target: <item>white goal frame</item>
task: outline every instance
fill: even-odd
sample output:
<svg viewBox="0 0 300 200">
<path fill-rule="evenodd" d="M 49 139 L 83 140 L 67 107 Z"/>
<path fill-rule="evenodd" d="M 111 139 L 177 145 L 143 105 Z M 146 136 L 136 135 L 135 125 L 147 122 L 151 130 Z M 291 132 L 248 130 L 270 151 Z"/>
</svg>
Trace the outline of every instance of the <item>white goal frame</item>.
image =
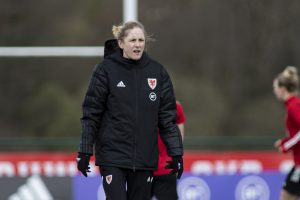
<svg viewBox="0 0 300 200">
<path fill-rule="evenodd" d="M 58 46 L 24 47 L 17 47 L 0 47 L 0 57 L 98 57 L 104 55 L 104 46 Z M 123 22 L 131 21 L 132 20 L 137 21 L 137 12 L 138 8 L 137 3 L 138 0 L 123 0 Z"/>
</svg>

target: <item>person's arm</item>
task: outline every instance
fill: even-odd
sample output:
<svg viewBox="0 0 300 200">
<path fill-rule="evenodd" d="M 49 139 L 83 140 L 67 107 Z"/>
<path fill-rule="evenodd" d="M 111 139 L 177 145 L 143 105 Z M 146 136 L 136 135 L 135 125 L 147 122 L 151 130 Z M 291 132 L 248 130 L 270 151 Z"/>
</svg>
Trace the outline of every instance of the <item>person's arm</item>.
<svg viewBox="0 0 300 200">
<path fill-rule="evenodd" d="M 296 145 L 300 145 L 300 129 L 299 129 L 296 134 L 284 138 L 276 141 L 275 143 L 275 147 L 278 148 L 279 151 L 284 153 L 289 151 L 295 147 Z M 292 121 L 294 125 L 296 125 L 300 127 L 300 109 L 298 108 L 294 108 L 292 109 L 288 109 L 288 118 Z"/>
<path fill-rule="evenodd" d="M 182 124 L 177 124 L 181 134 L 182 140 L 184 139 L 184 123 L 180 123 Z"/>
<path fill-rule="evenodd" d="M 177 116 L 176 120 L 176 124 L 177 124 L 181 134 L 182 137 L 182 141 L 184 138 L 184 125 L 186 118 L 184 113 L 183 110 L 181 103 L 178 101 L 176 101 Z"/>
<path fill-rule="evenodd" d="M 182 140 L 178 126 L 176 124 L 177 111 L 175 97 L 172 83 L 169 76 L 166 71 L 162 68 L 161 79 L 161 89 L 160 104 L 158 116 L 158 127 L 160 131 L 160 135 L 167 148 L 167 152 L 169 156 L 183 156 L 183 147 Z"/>
<path fill-rule="evenodd" d="M 83 102 L 82 107 L 83 114 L 81 120 L 81 126 L 82 124 L 81 133 L 81 139 L 80 143 L 79 152 L 92 155 L 93 153 L 93 147 L 95 140 L 95 136 L 98 131 L 101 121 L 102 116 L 105 110 L 106 101 L 108 92 L 107 80 L 107 76 L 102 66 L 101 65 L 97 65 L 94 70 Z"/>
<path fill-rule="evenodd" d="M 90 172 L 89 162 L 90 158 L 93 154 L 93 149 L 95 141 L 95 137 L 101 123 L 101 119 L 103 114 L 105 110 L 105 106 L 108 92 L 107 85 L 107 79 L 106 74 L 100 64 L 95 67 L 95 68 L 91 78 L 87 92 L 82 105 L 83 114 L 81 120 L 81 126 L 82 124 L 81 133 L 81 137 L 79 149 L 77 159 L 77 169 L 86 177 L 88 176 L 86 172 Z"/>
<path fill-rule="evenodd" d="M 170 173 L 177 174 L 177 177 L 179 180 L 183 172 L 183 149 L 182 138 L 178 127 L 176 124 L 176 117 L 177 113 L 175 97 L 171 81 L 167 73 L 163 68 L 161 82 L 162 82 L 161 91 L 160 101 L 160 105 L 158 117 L 158 126 L 160 135 L 167 148 L 168 155 L 172 157 L 172 161 L 167 161 L 168 164 L 164 167 L 167 169 L 172 169 Z"/>
<path fill-rule="evenodd" d="M 300 145 L 300 129 L 294 136 L 286 137 L 282 139 L 276 141 L 275 144 L 274 144 L 277 149 L 281 152 L 285 153 L 293 149 L 296 145 Z"/>
</svg>

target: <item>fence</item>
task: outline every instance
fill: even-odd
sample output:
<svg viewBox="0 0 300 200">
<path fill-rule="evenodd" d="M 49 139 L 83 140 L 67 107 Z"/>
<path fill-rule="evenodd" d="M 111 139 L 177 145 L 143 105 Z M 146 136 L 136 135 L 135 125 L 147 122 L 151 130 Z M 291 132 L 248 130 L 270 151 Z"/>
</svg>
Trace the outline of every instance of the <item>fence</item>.
<svg viewBox="0 0 300 200">
<path fill-rule="evenodd" d="M 190 150 L 273 150 L 273 143 L 277 138 L 273 137 L 259 136 L 249 136 L 245 137 L 239 136 L 234 136 L 185 136 L 184 141 L 184 145 L 185 149 Z M 18 137 L 4 138 L 0 138 L 0 151 L 76 151 L 78 148 L 80 138 L 79 137 L 65 137 L 49 138 L 27 137 L 22 138 Z"/>
</svg>

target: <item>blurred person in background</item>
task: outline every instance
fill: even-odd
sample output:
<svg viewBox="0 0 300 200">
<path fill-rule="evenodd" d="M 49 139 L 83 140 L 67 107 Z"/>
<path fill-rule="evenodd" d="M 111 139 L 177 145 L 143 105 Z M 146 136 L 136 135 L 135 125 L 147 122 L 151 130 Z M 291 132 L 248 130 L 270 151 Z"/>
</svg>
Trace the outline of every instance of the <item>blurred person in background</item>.
<svg viewBox="0 0 300 200">
<path fill-rule="evenodd" d="M 174 173 L 171 169 L 165 168 L 169 166 L 167 164 L 171 162 L 172 158 L 168 156 L 165 144 L 163 142 L 160 137 L 158 132 L 158 139 L 159 157 L 158 168 L 154 173 L 154 177 L 152 185 L 152 196 L 154 199 L 163 200 L 174 200 L 178 199 L 177 190 L 176 188 L 177 184 L 177 178 L 181 178 L 181 174 L 178 174 Z M 185 116 L 181 105 L 179 101 L 176 101 L 177 113 L 176 123 L 178 126 L 181 133 L 182 139 L 183 139 L 184 134 L 184 130 Z"/>
<path fill-rule="evenodd" d="M 287 132 L 288 132 L 286 137 L 282 139 L 277 140 L 274 145 L 278 150 L 282 153 L 292 152 L 293 155 L 294 165 L 293 167 L 287 176 L 282 188 L 280 196 L 280 200 L 298 200 L 300 193 L 300 98 L 296 95 L 298 95 L 298 88 L 299 78 L 297 72 L 297 67 L 289 66 L 274 79 L 273 85 L 274 93 L 278 100 L 284 102 L 286 109 L 286 119 L 285 124 Z"/>
<path fill-rule="evenodd" d="M 89 161 L 95 147 L 96 166 L 99 166 L 106 198 L 110 200 L 143 200 L 151 198 L 151 184 L 153 180 L 153 171 L 157 168 L 158 160 L 158 149 L 157 126 L 160 131 L 160 135 L 167 147 L 168 155 L 173 157 L 169 167 L 179 174 L 182 173 L 183 159 L 182 161 L 183 147 L 181 135 L 176 123 L 176 102 L 171 79 L 163 66 L 154 60 L 144 51 L 147 38 L 144 26 L 138 22 L 128 22 L 121 26 L 113 26 L 113 34 L 116 40 L 108 40 L 105 44 L 104 60 L 94 68 L 87 92 L 82 106 L 83 110 L 83 115 L 81 119 L 82 128 L 80 145 L 77 160 L 77 167 L 85 177 L 89 171 Z"/>
</svg>

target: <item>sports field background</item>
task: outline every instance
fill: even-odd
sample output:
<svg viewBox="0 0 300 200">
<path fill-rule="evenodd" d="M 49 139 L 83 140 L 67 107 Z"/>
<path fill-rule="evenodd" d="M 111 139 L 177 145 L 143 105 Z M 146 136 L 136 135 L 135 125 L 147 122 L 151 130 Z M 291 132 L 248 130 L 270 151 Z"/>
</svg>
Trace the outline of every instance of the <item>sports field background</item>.
<svg viewBox="0 0 300 200">
<path fill-rule="evenodd" d="M 286 170 L 290 165 L 291 156 L 278 154 L 273 148 L 273 143 L 276 139 L 284 136 L 284 106 L 276 100 L 272 92 L 272 82 L 274 77 L 288 65 L 299 66 L 300 60 L 300 28 L 300 2 L 292 1 L 230 0 L 226 1 L 208 0 L 170 0 L 162 1 L 138 0 L 138 20 L 144 24 L 148 33 L 154 40 L 146 46 L 149 54 L 164 65 L 170 74 L 174 84 L 176 97 L 182 104 L 186 117 L 184 145 L 188 156 L 192 156 L 183 177 L 181 187 L 186 189 L 186 196 L 181 199 L 197 200 L 211 199 L 220 200 L 217 194 L 232 195 L 227 198 L 251 200 L 273 200 L 278 193 L 286 171 L 281 171 L 281 164 Z M 62 170 L 69 161 L 72 170 L 79 140 L 80 128 L 81 104 L 93 67 L 102 59 L 101 55 L 94 57 L 0 57 L 0 186 L 8 185 L 9 190 L 0 191 L 4 200 L 10 195 L 18 194 L 19 188 L 28 182 L 32 174 L 29 169 L 35 169 L 50 192 L 57 199 L 61 199 L 57 195 L 63 194 L 64 189 L 71 199 L 79 198 L 78 187 L 84 187 L 82 176 L 57 174 L 52 178 L 38 171 L 39 166 L 48 166 L 51 172 L 50 162 Z M 0 47 L 75 46 L 102 46 L 104 42 L 112 37 L 111 27 L 122 22 L 123 18 L 122 2 L 114 0 L 107 1 L 93 0 L 81 1 L 77 0 L 29 1 L 2 0 L 0 4 Z M 261 165 L 260 171 L 242 174 L 238 171 L 231 174 L 226 173 L 233 167 L 260 166 L 246 161 L 255 161 Z M 245 197 L 237 197 L 238 182 L 244 179 L 251 182 Z M 86 181 L 91 181 L 84 186 L 94 185 L 93 191 L 97 191 L 100 181 L 97 174 Z M 227 182 L 231 184 L 219 191 L 211 191 L 212 196 L 208 197 L 207 189 Z M 212 170 L 211 174 L 194 173 L 191 166 L 195 161 L 197 169 Z M 21 166 L 24 172 L 8 175 Z M 226 170 L 224 174 L 216 173 L 215 168 Z M 262 156 L 267 155 L 273 158 L 265 162 Z M 34 156 L 41 153 L 50 159 Z M 239 157 L 244 152 L 251 152 L 243 158 Z M 184 181 L 188 177 L 192 178 L 190 182 Z M 265 191 L 272 191 L 272 197 Z"/>
</svg>

